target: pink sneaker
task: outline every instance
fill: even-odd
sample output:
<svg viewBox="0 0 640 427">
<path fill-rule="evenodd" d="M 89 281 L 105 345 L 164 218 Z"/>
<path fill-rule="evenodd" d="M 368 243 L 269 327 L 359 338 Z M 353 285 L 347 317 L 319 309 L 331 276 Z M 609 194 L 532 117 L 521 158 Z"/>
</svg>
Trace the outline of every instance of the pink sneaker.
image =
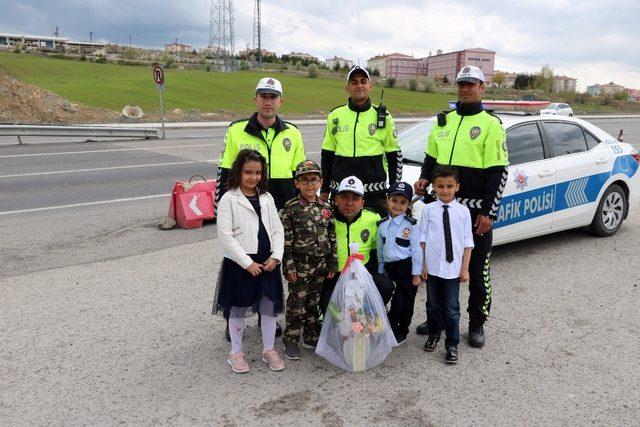
<svg viewBox="0 0 640 427">
<path fill-rule="evenodd" d="M 272 349 L 262 354 L 262 361 L 268 364 L 270 369 L 273 371 L 281 371 L 285 369 L 285 365 L 284 362 L 279 355 L 276 350 Z"/>
<path fill-rule="evenodd" d="M 240 374 L 249 372 L 250 370 L 249 366 L 245 358 L 244 352 L 239 352 L 235 353 L 231 353 L 228 358 L 227 362 L 231 367 L 234 372 Z"/>
</svg>

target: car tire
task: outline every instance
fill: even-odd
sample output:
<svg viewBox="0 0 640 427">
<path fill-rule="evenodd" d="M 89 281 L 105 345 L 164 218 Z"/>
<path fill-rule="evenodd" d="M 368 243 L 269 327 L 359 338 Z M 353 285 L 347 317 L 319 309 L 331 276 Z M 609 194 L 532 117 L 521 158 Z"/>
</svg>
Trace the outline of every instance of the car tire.
<svg viewBox="0 0 640 427">
<path fill-rule="evenodd" d="M 570 112 L 569 117 L 573 117 L 574 116 L 572 112 L 571 114 Z"/>
<path fill-rule="evenodd" d="M 628 204 L 625 192 L 619 185 L 613 184 L 606 189 L 601 198 L 592 222 L 589 227 L 589 231 L 596 236 L 605 237 L 611 236 L 617 232 L 621 226 L 627 214 Z"/>
</svg>

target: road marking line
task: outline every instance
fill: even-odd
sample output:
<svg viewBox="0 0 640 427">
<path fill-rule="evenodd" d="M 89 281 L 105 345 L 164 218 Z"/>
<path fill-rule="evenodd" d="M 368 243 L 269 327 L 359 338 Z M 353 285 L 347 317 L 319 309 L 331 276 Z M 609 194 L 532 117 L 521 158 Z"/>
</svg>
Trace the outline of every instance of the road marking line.
<svg viewBox="0 0 640 427">
<path fill-rule="evenodd" d="M 174 165 L 176 165 L 206 163 L 217 164 L 219 160 L 212 160 L 198 161 L 171 162 L 167 163 L 148 164 L 136 165 L 119 166 L 100 168 L 70 170 L 42 172 L 18 174 L 6 175 L 0 175 L 0 179 L 7 178 L 13 178 L 35 176 L 51 175 L 86 172 L 102 171 L 113 170 L 128 169 L 150 167 L 156 167 Z"/>
<path fill-rule="evenodd" d="M 26 157 L 47 156 L 64 155 L 87 154 L 99 153 L 133 151 L 150 151 L 162 149 L 188 148 L 197 147 L 212 147 L 212 144 L 194 144 L 192 145 L 182 145 L 166 146 L 148 147 L 132 148 L 110 149 L 99 150 L 81 151 L 60 152 L 46 153 L 17 154 L 15 155 L 0 155 L 0 158 L 15 158 Z"/>
<path fill-rule="evenodd" d="M 165 197 L 172 195 L 169 193 L 165 194 L 162 194 L 119 199 L 105 200 L 101 201 L 80 203 L 74 204 L 63 205 L 26 209 L 20 210 L 6 211 L 0 212 L 0 215 L 4 215 L 26 213 L 61 209 L 79 207 L 107 204 L 131 201 L 150 199 Z"/>
</svg>

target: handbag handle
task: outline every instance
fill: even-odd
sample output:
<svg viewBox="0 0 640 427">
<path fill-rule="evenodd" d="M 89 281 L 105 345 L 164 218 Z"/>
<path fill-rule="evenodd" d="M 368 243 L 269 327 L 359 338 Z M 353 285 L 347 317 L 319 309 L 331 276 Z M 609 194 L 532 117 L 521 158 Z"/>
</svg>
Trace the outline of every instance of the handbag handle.
<svg viewBox="0 0 640 427">
<path fill-rule="evenodd" d="M 194 178 L 198 177 L 202 178 L 202 181 L 206 181 L 206 178 L 202 175 L 194 175 L 189 179 L 188 183 L 189 182 L 190 184 L 193 179 Z"/>
</svg>

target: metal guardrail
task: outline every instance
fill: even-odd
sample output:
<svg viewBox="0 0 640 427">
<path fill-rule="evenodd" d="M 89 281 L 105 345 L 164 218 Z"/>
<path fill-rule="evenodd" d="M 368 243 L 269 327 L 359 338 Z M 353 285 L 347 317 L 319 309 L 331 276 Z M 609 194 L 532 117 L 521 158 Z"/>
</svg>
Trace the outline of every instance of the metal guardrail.
<svg viewBox="0 0 640 427">
<path fill-rule="evenodd" d="M 159 138 L 159 130 L 151 128 L 118 127 L 96 126 L 54 126 L 32 125 L 0 125 L 0 136 L 17 136 L 19 146 L 23 144 L 21 137 L 31 136 L 34 137 L 98 137 L 102 138 L 106 137 L 121 138 L 142 138 L 146 139 Z"/>
</svg>

